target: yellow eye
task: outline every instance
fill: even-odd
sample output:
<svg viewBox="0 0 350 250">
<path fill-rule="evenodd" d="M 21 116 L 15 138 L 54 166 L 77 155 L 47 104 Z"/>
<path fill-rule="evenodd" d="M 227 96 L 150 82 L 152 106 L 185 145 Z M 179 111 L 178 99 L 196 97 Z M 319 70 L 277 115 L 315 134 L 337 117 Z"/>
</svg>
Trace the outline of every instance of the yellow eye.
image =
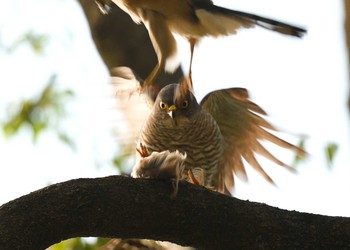
<svg viewBox="0 0 350 250">
<path fill-rule="evenodd" d="M 160 103 L 160 107 L 163 111 L 164 110 L 167 108 L 167 104 L 162 101 Z"/>
<path fill-rule="evenodd" d="M 187 100 L 186 100 L 182 102 L 182 108 L 187 108 L 189 104 Z"/>
</svg>

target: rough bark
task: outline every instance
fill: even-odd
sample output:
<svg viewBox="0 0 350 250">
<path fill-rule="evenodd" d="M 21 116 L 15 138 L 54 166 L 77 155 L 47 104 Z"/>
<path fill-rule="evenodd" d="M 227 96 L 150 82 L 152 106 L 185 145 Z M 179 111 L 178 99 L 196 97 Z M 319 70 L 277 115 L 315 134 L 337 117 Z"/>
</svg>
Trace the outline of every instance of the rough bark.
<svg viewBox="0 0 350 250">
<path fill-rule="evenodd" d="M 119 238 L 144 238 L 170 241 L 178 244 L 191 246 L 201 249 L 348 249 L 350 245 L 350 218 L 334 217 L 323 216 L 284 210 L 257 203 L 239 200 L 184 182 L 180 183 L 178 195 L 174 198 L 170 198 L 173 190 L 171 181 L 139 179 L 117 176 L 92 179 L 78 179 L 56 184 L 21 197 L 0 207 L 0 243 L 1 249 L 43 249 L 64 239 L 81 236 L 93 236 Z"/>
</svg>

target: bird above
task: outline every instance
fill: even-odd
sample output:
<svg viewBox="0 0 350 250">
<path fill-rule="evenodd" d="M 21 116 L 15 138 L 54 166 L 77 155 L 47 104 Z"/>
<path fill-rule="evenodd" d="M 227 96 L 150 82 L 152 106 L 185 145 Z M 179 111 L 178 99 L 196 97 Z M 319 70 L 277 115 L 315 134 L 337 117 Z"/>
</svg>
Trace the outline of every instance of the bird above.
<svg viewBox="0 0 350 250">
<path fill-rule="evenodd" d="M 263 117 L 267 115 L 264 110 L 250 100 L 246 88 L 233 88 L 217 90 L 206 95 L 199 104 L 190 89 L 188 79 L 178 84 L 170 84 L 161 89 L 157 96 L 149 97 L 154 100 L 151 112 L 141 130 L 137 144 L 138 160 L 133 170 L 132 177 L 148 177 L 152 178 L 171 177 L 178 178 L 181 173 L 184 179 L 191 180 L 201 180 L 200 184 L 212 187 L 221 192 L 228 194 L 233 188 L 235 175 L 247 180 L 245 167 L 243 163 L 243 159 L 266 179 L 269 183 L 275 183 L 257 161 L 255 154 L 260 154 L 278 165 L 293 171 L 291 167 L 279 160 L 261 145 L 260 140 L 265 140 L 284 148 L 294 151 L 300 156 L 305 155 L 303 150 L 281 139 L 269 132 L 277 130 Z M 119 71 L 124 73 L 121 78 L 128 76 L 128 80 L 137 82 L 138 77 L 130 77 L 133 73 L 130 69 L 123 67 Z M 163 166 L 162 162 L 171 162 L 180 169 L 171 169 L 167 166 Z M 155 162 L 158 168 L 153 166 Z"/>
<path fill-rule="evenodd" d="M 194 47 L 201 38 L 207 36 L 211 36 L 215 37 L 232 34 L 236 34 L 239 29 L 244 28 L 251 28 L 255 26 L 259 26 L 279 33 L 296 37 L 301 37 L 306 33 L 305 29 L 267 18 L 256 15 L 234 10 L 227 9 L 213 4 L 212 0 L 112 0 L 116 5 L 130 16 L 135 23 L 143 23 L 147 29 L 158 59 L 158 63 L 146 79 L 143 88 L 147 87 L 152 84 L 161 71 L 173 72 L 179 66 L 180 62 L 177 57 L 177 45 L 173 34 L 176 33 L 186 38 L 190 44 L 190 58 L 189 77 L 191 84 L 192 63 Z M 104 12 L 108 11 L 104 0 L 96 0 L 100 9 Z"/>
</svg>

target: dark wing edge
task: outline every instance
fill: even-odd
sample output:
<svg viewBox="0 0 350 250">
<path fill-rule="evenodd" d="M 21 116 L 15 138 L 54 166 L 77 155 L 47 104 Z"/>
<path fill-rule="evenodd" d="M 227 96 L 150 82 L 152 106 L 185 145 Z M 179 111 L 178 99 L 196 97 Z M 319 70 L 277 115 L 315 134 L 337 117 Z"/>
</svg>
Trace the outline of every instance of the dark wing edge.
<svg viewBox="0 0 350 250">
<path fill-rule="evenodd" d="M 265 171 L 256 158 L 255 154 L 261 155 L 273 162 L 291 171 L 295 171 L 295 169 L 289 166 L 280 160 L 267 150 L 259 141 L 267 141 L 289 150 L 293 151 L 299 156 L 304 157 L 306 153 L 304 150 L 294 145 L 283 140 L 271 133 L 271 131 L 279 131 L 264 118 L 267 114 L 261 107 L 249 100 L 249 95 L 247 90 L 243 88 L 231 88 L 212 92 L 205 96 L 201 102 L 202 108 L 211 114 L 217 122 L 224 139 L 224 157 L 219 176 L 219 190 L 231 190 L 234 186 L 234 175 L 240 177 L 244 180 L 248 180 L 244 164 L 243 159 L 267 180 L 269 183 L 274 184 L 273 180 Z"/>
</svg>

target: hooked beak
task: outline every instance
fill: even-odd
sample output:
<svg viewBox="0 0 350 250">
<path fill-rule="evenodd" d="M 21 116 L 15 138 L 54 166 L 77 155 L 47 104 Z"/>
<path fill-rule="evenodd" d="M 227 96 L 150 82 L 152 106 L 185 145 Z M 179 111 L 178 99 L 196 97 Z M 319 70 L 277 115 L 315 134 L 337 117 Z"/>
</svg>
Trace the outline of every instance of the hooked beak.
<svg viewBox="0 0 350 250">
<path fill-rule="evenodd" d="M 168 109 L 168 114 L 173 120 L 175 117 L 175 116 L 173 112 L 173 111 L 177 111 L 175 110 L 177 109 L 175 105 L 171 105 Z"/>
</svg>

